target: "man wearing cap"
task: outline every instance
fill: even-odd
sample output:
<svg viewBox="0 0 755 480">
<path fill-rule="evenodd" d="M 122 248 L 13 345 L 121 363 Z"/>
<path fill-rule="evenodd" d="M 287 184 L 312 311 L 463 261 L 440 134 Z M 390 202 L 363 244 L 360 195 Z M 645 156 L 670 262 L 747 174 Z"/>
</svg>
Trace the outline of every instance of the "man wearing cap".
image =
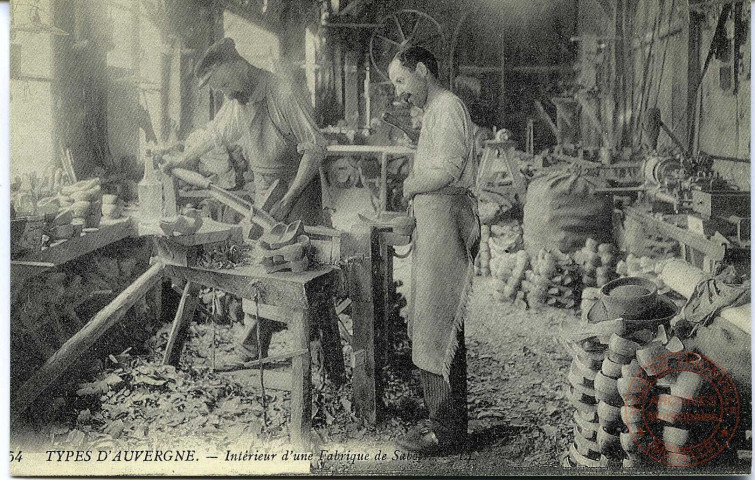
<svg viewBox="0 0 755 480">
<path fill-rule="evenodd" d="M 194 138 L 194 142 L 183 154 L 181 158 L 168 161 L 163 168 L 166 172 L 175 167 L 196 169 L 199 157 L 218 146 L 240 145 L 254 175 L 255 203 L 261 207 L 262 198 L 271 206 L 269 213 L 279 221 L 286 222 L 301 220 L 307 225 L 330 225 L 329 215 L 322 209 L 322 188 L 319 177 L 319 169 L 324 158 L 326 142 L 315 122 L 309 105 L 286 79 L 253 66 L 239 54 L 232 38 L 224 38 L 209 47 L 194 69 L 200 88 L 207 84 L 211 89 L 222 91 L 228 99 L 207 126 Z M 237 351 L 239 357 L 230 363 L 237 364 L 257 358 L 257 323 L 247 314 L 245 322 L 247 329 Z M 259 332 L 262 356 L 266 356 L 273 332 L 282 329 L 282 324 L 261 318 L 259 325 Z"/>
</svg>

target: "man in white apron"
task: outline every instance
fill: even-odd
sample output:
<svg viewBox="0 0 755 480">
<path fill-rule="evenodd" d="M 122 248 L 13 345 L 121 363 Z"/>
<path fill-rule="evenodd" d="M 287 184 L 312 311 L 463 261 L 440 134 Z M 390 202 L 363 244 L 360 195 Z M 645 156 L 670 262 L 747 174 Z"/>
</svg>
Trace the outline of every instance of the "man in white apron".
<svg viewBox="0 0 755 480">
<path fill-rule="evenodd" d="M 405 449 L 429 454 L 453 451 L 465 447 L 467 434 L 466 389 L 466 353 L 464 339 L 464 319 L 473 276 L 473 261 L 479 247 L 480 230 L 476 201 L 472 194 L 477 173 L 473 126 L 468 112 L 462 101 L 438 83 L 438 64 L 432 54 L 424 48 L 415 46 L 399 52 L 389 66 L 389 75 L 398 95 L 424 111 L 422 126 L 412 171 L 403 186 L 403 194 L 411 200 L 416 223 L 414 237 L 409 334 L 412 341 L 412 361 L 420 370 L 426 405 L 430 413 L 429 424 L 419 426 L 397 441 Z"/>
</svg>

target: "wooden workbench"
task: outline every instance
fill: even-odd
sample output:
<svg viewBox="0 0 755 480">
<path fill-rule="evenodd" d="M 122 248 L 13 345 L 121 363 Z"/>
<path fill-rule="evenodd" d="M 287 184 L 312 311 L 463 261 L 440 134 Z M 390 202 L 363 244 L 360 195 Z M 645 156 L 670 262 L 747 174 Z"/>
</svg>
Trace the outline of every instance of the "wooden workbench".
<svg viewBox="0 0 755 480">
<path fill-rule="evenodd" d="M 47 270 L 77 259 L 94 251 L 129 237 L 136 236 L 135 225 L 131 218 L 126 217 L 109 221 L 104 219 L 97 229 L 86 229 L 82 235 L 64 241 L 36 252 L 11 261 L 11 289 L 16 288 L 29 279 Z"/>
<path fill-rule="evenodd" d="M 97 314 L 83 329 L 68 340 L 23 387 L 18 397 L 14 396 L 13 418 L 17 419 L 30 404 L 100 337 L 115 324 L 136 300 L 158 287 L 165 277 L 186 280 L 185 294 L 176 314 L 165 358 L 168 363 L 177 363 L 185 335 L 181 335 L 190 322 L 198 302 L 196 290 L 200 286 L 216 288 L 247 299 L 246 305 L 259 306 L 260 316 L 289 324 L 296 340 L 290 384 L 292 395 L 291 437 L 297 443 L 304 444 L 308 442 L 311 418 L 309 330 L 312 319 L 312 305 L 326 300 L 332 302 L 333 291 L 339 282 L 338 268 L 326 266 L 296 274 L 289 272 L 265 273 L 261 266 L 249 265 L 226 270 L 213 270 L 196 266 L 193 261 L 196 247 L 229 239 L 241 240 L 241 227 L 205 219 L 201 229 L 194 235 L 170 237 L 163 236 L 156 225 L 141 225 L 135 212 L 131 217 L 103 222 L 100 229 L 89 231 L 84 235 L 24 258 L 23 262 L 37 262 L 43 266 L 14 265 L 12 288 L 18 288 L 22 281 L 45 270 L 73 260 L 125 238 L 145 236 L 154 238 L 158 260 L 153 267 Z M 384 363 L 384 318 L 391 311 L 392 273 L 392 248 L 381 240 L 381 228 L 368 225 L 357 225 L 352 233 L 345 235 L 343 248 L 338 237 L 328 245 L 356 261 L 347 262 L 348 294 L 353 301 L 352 314 L 354 321 L 354 403 L 358 414 L 370 422 L 376 422 L 382 389 L 379 374 Z M 329 258 L 338 257 L 340 252 L 323 252 Z M 315 228 L 315 239 L 320 230 Z"/>
<path fill-rule="evenodd" d="M 244 299 L 245 309 L 249 313 L 259 313 L 260 317 L 285 323 L 292 332 L 294 340 L 291 351 L 278 357 L 291 358 L 292 366 L 289 381 L 291 396 L 289 432 L 293 444 L 305 447 L 309 446 L 310 440 L 312 399 L 311 385 L 310 327 L 313 322 L 313 306 L 323 302 L 332 302 L 337 268 L 324 266 L 298 273 L 284 271 L 267 274 L 261 265 L 244 265 L 222 270 L 203 268 L 192 264 L 192 248 L 216 241 L 224 236 L 231 237 L 239 235 L 241 227 L 208 221 L 195 235 L 158 238 L 158 260 L 164 267 L 164 276 L 185 281 L 184 293 L 175 316 L 164 358 L 164 363 L 177 364 L 184 342 L 186 329 L 198 303 L 196 291 L 199 286 L 218 289 Z"/>
<path fill-rule="evenodd" d="M 677 240 L 682 246 L 683 258 L 693 265 L 707 271 L 711 271 L 715 265 L 726 261 L 735 261 L 745 259 L 749 262 L 749 250 L 740 248 L 733 245 L 725 245 L 660 218 L 655 217 L 652 213 L 637 207 L 626 207 L 624 211 L 627 218 L 631 218 L 643 225 L 646 231 L 655 231 L 663 235 Z M 686 216 L 682 219 L 686 223 Z"/>
</svg>

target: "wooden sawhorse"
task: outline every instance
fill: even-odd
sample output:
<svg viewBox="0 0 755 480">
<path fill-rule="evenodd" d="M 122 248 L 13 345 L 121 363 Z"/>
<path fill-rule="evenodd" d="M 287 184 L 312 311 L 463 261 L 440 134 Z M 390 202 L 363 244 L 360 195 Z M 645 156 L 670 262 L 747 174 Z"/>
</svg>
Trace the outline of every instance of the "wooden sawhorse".
<svg viewBox="0 0 755 480">
<path fill-rule="evenodd" d="M 176 237 L 172 239 L 159 239 L 159 258 L 165 265 L 164 274 L 168 277 L 186 281 L 164 356 L 164 363 L 177 365 L 188 328 L 198 302 L 197 294 L 200 286 L 215 288 L 245 299 L 246 308 L 254 312 L 259 308 L 260 317 L 282 322 L 288 325 L 293 334 L 294 341 L 290 352 L 276 356 L 275 360 L 292 358 L 292 369 L 290 374 L 291 410 L 289 429 L 292 443 L 305 448 L 310 444 L 312 400 L 311 387 L 310 326 L 312 322 L 313 306 L 325 301 L 332 302 L 333 286 L 336 281 L 336 268 L 327 266 L 300 273 L 280 272 L 267 274 L 260 265 L 242 266 L 224 270 L 206 269 L 188 265 L 187 238 Z M 253 299 L 259 299 L 258 305 Z M 180 238 L 181 244 L 175 243 Z"/>
</svg>

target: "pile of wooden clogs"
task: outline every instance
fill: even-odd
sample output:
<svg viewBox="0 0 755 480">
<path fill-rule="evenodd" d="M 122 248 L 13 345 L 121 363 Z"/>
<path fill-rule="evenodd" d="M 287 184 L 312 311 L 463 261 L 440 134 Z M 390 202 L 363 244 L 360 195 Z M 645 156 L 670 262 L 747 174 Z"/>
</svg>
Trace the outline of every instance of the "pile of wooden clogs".
<svg viewBox="0 0 755 480">
<path fill-rule="evenodd" d="M 526 278 L 521 287 L 526 293 L 526 298 L 529 306 L 542 305 L 547 305 L 560 308 L 572 308 L 576 306 L 576 299 L 580 297 L 581 284 L 578 267 L 569 256 L 557 250 L 550 251 L 541 249 L 537 257 L 531 260 L 532 270 L 525 273 Z"/>
<path fill-rule="evenodd" d="M 530 266 L 530 257 L 524 249 L 517 252 L 499 256 L 494 264 L 492 273 L 495 279 L 495 289 L 494 298 L 499 301 L 508 301 L 513 302 L 525 310 L 527 306 L 525 299 L 525 293 L 522 289 L 522 284 L 525 279 L 526 273 Z"/>
<path fill-rule="evenodd" d="M 308 252 L 311 246 L 309 237 L 304 234 L 304 225 L 300 220 L 287 225 L 278 224 L 260 238 L 258 246 L 258 251 L 261 258 L 259 262 L 267 273 L 289 270 L 294 273 L 299 273 L 304 271 L 309 267 Z"/>
<path fill-rule="evenodd" d="M 559 251 L 548 251 L 542 248 L 536 257 L 531 258 L 526 250 L 520 250 L 515 253 L 499 253 L 491 264 L 491 273 L 495 279 L 495 289 L 494 298 L 499 301 L 510 301 L 524 309 L 547 305 L 560 308 L 572 308 L 576 306 L 577 300 L 580 296 L 581 284 L 578 267 L 569 256 Z"/>
<path fill-rule="evenodd" d="M 87 180 L 83 180 L 71 185 L 61 187 L 58 195 L 40 199 L 37 203 L 37 213 L 44 216 L 47 220 L 46 234 L 50 237 L 51 245 L 81 235 L 84 228 L 98 228 L 102 215 L 101 209 L 103 195 L 101 189 L 99 177 Z"/>
<path fill-rule="evenodd" d="M 481 234 L 480 251 L 475 259 L 475 273 L 479 276 L 487 276 L 492 275 L 497 278 L 494 272 L 500 269 L 500 265 L 506 262 L 509 255 L 513 254 L 522 249 L 522 233 L 521 226 L 515 221 L 506 221 L 498 224 L 490 225 L 481 224 Z"/>
<path fill-rule="evenodd" d="M 609 243 L 599 244 L 592 238 L 588 238 L 585 243 L 585 246 L 580 250 L 572 254 L 574 261 L 581 267 L 582 273 L 582 284 L 586 287 L 600 287 L 617 277 L 616 270 L 617 260 L 617 254 L 615 246 Z"/>
<path fill-rule="evenodd" d="M 632 254 L 628 254 L 626 259 L 618 262 L 616 266 L 616 271 L 619 276 L 641 277 L 653 281 L 660 290 L 666 286 L 660 276 L 664 266 L 668 260 L 663 258 L 652 258 L 647 256 L 637 257 Z"/>
<path fill-rule="evenodd" d="M 570 466 L 601 467 L 601 449 L 596 438 L 601 427 L 598 416 L 598 401 L 596 397 L 595 382 L 596 376 L 600 372 L 606 349 L 600 342 L 589 339 L 577 344 L 572 345 L 573 360 L 568 375 L 570 385 L 567 395 L 569 401 L 575 408 L 574 417 L 574 439 L 568 450 L 568 458 Z"/>
<path fill-rule="evenodd" d="M 624 419 L 629 438 L 624 440 L 627 466 L 634 467 L 646 465 L 650 460 L 645 452 L 649 452 L 651 448 L 656 447 L 652 452 L 655 461 L 678 467 L 690 466 L 694 461 L 691 450 L 683 448 L 705 438 L 709 433 L 706 428 L 709 422 L 695 422 L 688 414 L 693 413 L 697 415 L 709 413 L 711 404 L 707 404 L 700 395 L 706 383 L 703 377 L 692 371 L 685 371 L 668 373 L 661 370 L 663 362 L 657 360 L 672 352 L 681 353 L 692 362 L 702 360 L 698 354 L 684 351 L 684 346 L 676 336 L 666 341 L 660 335 L 636 351 L 636 359 L 632 361 L 618 382 L 618 389 L 625 402 Z M 662 437 L 662 442 L 653 441 L 651 433 L 657 437 Z M 664 446 L 662 451 L 657 450 L 658 445 Z"/>
<path fill-rule="evenodd" d="M 480 245 L 479 252 L 475 260 L 475 269 L 477 274 L 483 276 L 491 276 L 491 249 L 489 244 L 490 236 L 490 225 L 483 224 L 481 227 Z"/>
<path fill-rule="evenodd" d="M 647 468 L 654 463 L 642 449 L 649 418 L 646 409 L 648 402 L 639 405 L 641 400 L 650 398 L 650 404 L 654 404 L 652 396 L 667 398 L 676 378 L 658 378 L 651 382 L 653 360 L 671 352 L 679 352 L 685 347 L 677 337 L 669 338 L 666 332 L 670 320 L 677 312 L 677 307 L 667 298 L 660 295 L 651 302 L 645 299 L 640 302 L 628 302 L 628 310 L 639 304 L 650 305 L 640 313 L 632 314 L 630 319 L 623 319 L 610 304 L 608 308 L 591 308 L 592 314 L 582 326 L 582 331 L 573 335 L 567 343 L 572 352 L 573 360 L 568 376 L 570 387 L 568 396 L 571 403 L 576 409 L 575 416 L 574 442 L 569 448 L 564 465 L 590 467 L 627 468 Z M 653 426 L 666 437 L 666 429 L 672 445 L 681 447 L 689 437 L 689 432 L 682 432 L 670 416 L 662 414 L 661 413 Z M 630 283 L 623 279 L 604 286 L 596 302 L 604 302 L 610 286 Z M 667 459 L 683 466 L 685 460 L 678 451 L 670 451 Z M 697 394 L 692 387 L 685 395 Z"/>
<path fill-rule="evenodd" d="M 124 203 L 117 195 L 111 194 L 106 194 L 102 196 L 102 214 L 103 218 L 111 220 L 117 219 L 121 217 L 123 212 L 124 207 Z"/>
<path fill-rule="evenodd" d="M 62 187 L 57 198 L 61 209 L 70 208 L 74 219 L 74 224 L 82 224 L 87 228 L 98 228 L 102 215 L 102 191 L 99 177 L 80 181 L 68 186 Z"/>
</svg>

